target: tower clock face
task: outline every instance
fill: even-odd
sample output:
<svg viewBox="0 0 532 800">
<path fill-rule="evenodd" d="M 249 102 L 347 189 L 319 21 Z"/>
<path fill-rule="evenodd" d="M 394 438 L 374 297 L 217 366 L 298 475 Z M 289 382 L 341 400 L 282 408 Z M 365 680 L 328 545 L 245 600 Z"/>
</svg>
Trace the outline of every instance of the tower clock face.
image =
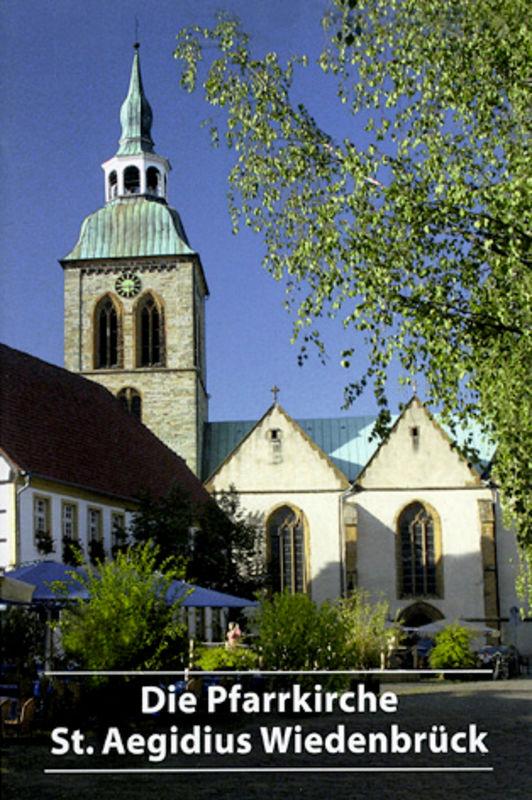
<svg viewBox="0 0 532 800">
<path fill-rule="evenodd" d="M 127 298 L 136 296 L 141 291 L 141 281 L 139 276 L 132 272 L 124 272 L 116 279 L 115 286 L 116 290 L 120 296 Z"/>
</svg>

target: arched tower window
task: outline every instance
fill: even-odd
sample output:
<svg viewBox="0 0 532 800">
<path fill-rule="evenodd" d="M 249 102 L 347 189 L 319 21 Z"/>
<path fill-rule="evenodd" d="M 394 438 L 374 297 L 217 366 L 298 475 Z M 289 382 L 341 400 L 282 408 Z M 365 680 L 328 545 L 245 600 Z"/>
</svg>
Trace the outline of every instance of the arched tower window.
<svg viewBox="0 0 532 800">
<path fill-rule="evenodd" d="M 139 169 L 135 166 L 128 166 L 124 171 L 124 189 L 126 194 L 138 194 L 140 191 L 140 174 Z"/>
<path fill-rule="evenodd" d="M 267 520 L 267 534 L 270 578 L 273 591 L 305 592 L 307 588 L 308 574 L 306 551 L 306 526 L 302 512 L 285 505 L 275 510 Z"/>
<path fill-rule="evenodd" d="M 109 175 L 109 180 L 108 195 L 109 199 L 112 199 L 118 196 L 118 184 L 117 173 L 114 169 Z"/>
<path fill-rule="evenodd" d="M 141 421 L 142 419 L 142 400 L 141 396 L 137 390 L 131 387 L 126 387 L 119 391 L 117 397 L 127 412 Z"/>
<path fill-rule="evenodd" d="M 146 175 L 146 179 L 147 191 L 151 194 L 159 196 L 161 193 L 160 189 L 161 185 L 161 178 L 159 170 L 155 167 L 152 166 L 147 169 Z"/>
<path fill-rule="evenodd" d="M 137 307 L 137 326 L 138 346 L 137 350 L 138 356 L 137 361 L 139 366 L 143 367 L 160 366 L 164 365 L 164 324 L 162 307 L 150 293 L 142 298 Z"/>
<path fill-rule="evenodd" d="M 121 363 L 121 316 L 119 308 L 111 296 L 107 295 L 98 302 L 95 311 L 94 325 L 95 337 L 95 356 L 94 360 L 95 368 L 103 369 L 119 367 Z"/>
<path fill-rule="evenodd" d="M 440 523 L 435 512 L 431 513 L 421 502 L 414 502 L 403 509 L 398 520 L 398 555 L 399 593 L 401 597 L 438 596 L 442 594 L 441 567 L 441 544 Z"/>
</svg>

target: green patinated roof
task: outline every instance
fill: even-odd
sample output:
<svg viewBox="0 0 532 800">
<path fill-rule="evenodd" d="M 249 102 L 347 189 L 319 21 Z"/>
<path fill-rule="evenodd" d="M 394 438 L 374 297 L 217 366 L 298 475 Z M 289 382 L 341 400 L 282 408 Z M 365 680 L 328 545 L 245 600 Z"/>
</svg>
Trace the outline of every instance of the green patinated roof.
<svg viewBox="0 0 532 800">
<path fill-rule="evenodd" d="M 178 213 L 164 203 L 157 200 L 144 197 L 131 197 L 113 201 L 89 216 L 83 222 L 78 242 L 72 251 L 66 256 L 65 260 L 172 255 L 188 255 L 194 252 L 190 247 Z"/>
<path fill-rule="evenodd" d="M 378 437 L 370 438 L 377 416 L 358 416 L 353 417 L 298 419 L 297 423 L 345 475 L 350 482 L 354 481 L 379 447 L 380 441 Z M 229 454 L 233 451 L 256 424 L 256 420 L 242 420 L 238 421 L 211 422 L 206 424 L 203 470 L 202 476 L 204 481 L 211 476 Z M 494 447 L 482 433 L 478 425 L 472 425 L 467 432 L 472 439 L 471 445 L 477 449 L 482 467 L 489 463 L 493 455 Z M 459 432 L 456 438 L 459 446 L 465 443 L 466 432 Z M 392 417 L 391 424 L 395 423 L 398 417 Z"/>
<path fill-rule="evenodd" d="M 138 48 L 136 44 L 128 93 L 121 107 L 120 118 L 122 129 L 122 133 L 119 143 L 119 149 L 116 155 L 138 155 L 142 153 L 153 153 L 154 145 L 151 135 L 151 129 L 153 118 L 152 110 L 144 92 L 141 75 Z"/>
</svg>

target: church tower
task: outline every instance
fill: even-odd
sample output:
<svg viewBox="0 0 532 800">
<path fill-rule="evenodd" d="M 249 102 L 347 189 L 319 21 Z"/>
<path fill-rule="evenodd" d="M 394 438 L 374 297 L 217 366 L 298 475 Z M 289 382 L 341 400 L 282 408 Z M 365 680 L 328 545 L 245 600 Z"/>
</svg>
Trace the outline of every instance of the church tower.
<svg viewBox="0 0 532 800">
<path fill-rule="evenodd" d="M 178 213 L 167 204 L 167 179 L 171 168 L 168 160 L 156 153 L 151 135 L 152 111 L 143 90 L 138 49 L 136 43 L 128 92 L 120 113 L 122 133 L 116 155 L 104 163 L 105 205 L 84 220 L 78 241 L 73 250 L 60 262 L 64 272 L 65 310 L 65 367 L 102 384 L 120 399 L 130 412 L 136 415 L 166 444 L 185 459 L 193 471 L 200 473 L 203 430 L 207 417 L 205 346 L 205 301 L 208 291 L 199 255 L 191 249 Z"/>
</svg>

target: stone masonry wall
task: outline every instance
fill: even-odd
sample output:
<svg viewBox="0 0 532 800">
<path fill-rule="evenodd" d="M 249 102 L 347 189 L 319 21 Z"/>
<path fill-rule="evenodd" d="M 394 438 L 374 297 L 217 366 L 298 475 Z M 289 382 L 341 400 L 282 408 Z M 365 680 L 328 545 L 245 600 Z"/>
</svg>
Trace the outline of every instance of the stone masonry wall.
<svg viewBox="0 0 532 800">
<path fill-rule="evenodd" d="M 185 459 L 192 470 L 198 473 L 200 468 L 201 437 L 207 409 L 203 358 L 200 369 L 195 365 L 194 328 L 194 304 L 200 316 L 203 339 L 203 291 L 198 289 L 199 280 L 194 281 L 195 261 L 123 259 L 118 263 L 83 262 L 65 270 L 65 366 L 102 384 L 114 394 L 126 387 L 135 388 L 142 396 L 142 421 L 166 444 Z M 137 331 L 135 324 L 135 311 L 139 302 L 148 290 L 164 305 L 165 351 L 165 367 L 136 368 Z M 94 350 L 94 310 L 99 300 L 109 292 L 121 310 L 122 328 L 122 363 L 118 369 L 95 369 Z M 141 292 L 134 298 L 120 298 L 115 289 L 116 279 L 124 269 L 134 271 L 142 281 Z"/>
</svg>

